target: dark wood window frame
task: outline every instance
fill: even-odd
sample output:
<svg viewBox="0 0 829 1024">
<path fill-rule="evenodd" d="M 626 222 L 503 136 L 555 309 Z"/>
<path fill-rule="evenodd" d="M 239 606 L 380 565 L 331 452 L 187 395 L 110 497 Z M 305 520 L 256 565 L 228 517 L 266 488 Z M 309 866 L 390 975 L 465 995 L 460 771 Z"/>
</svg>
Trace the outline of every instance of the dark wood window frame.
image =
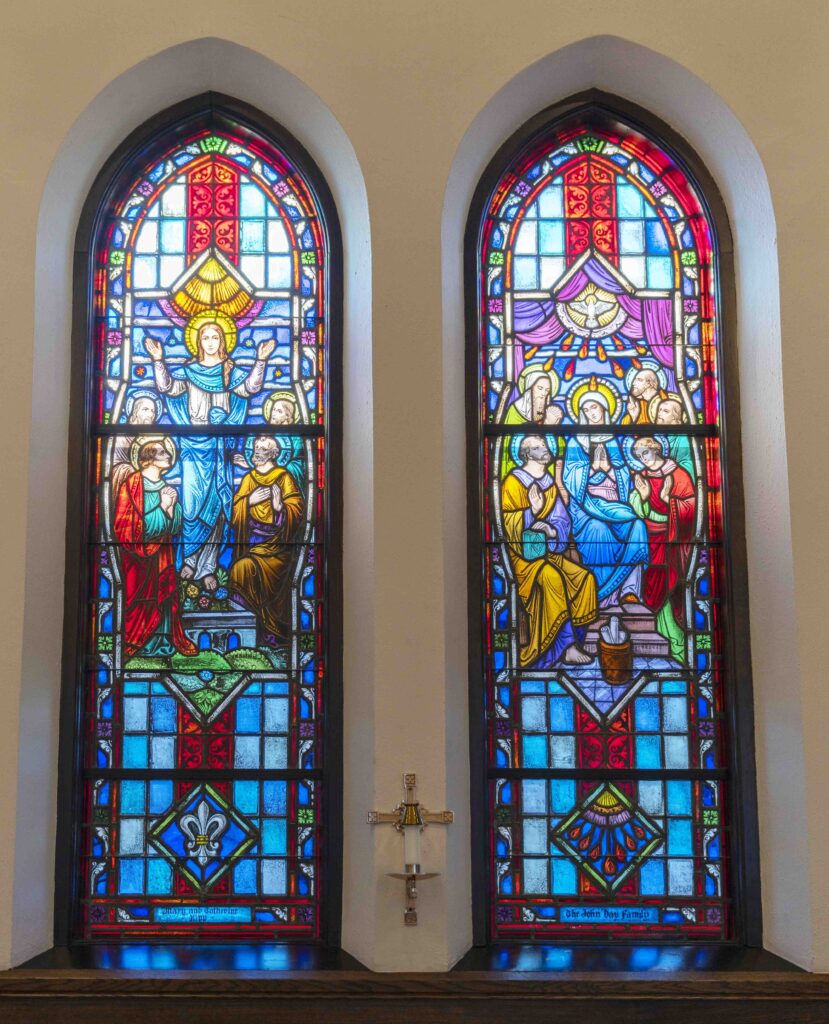
<svg viewBox="0 0 829 1024">
<path fill-rule="evenodd" d="M 83 670 L 86 639 L 83 609 L 87 606 L 88 559 L 86 534 L 92 491 L 88 470 L 93 433 L 93 284 L 95 247 L 101 224 L 116 197 L 129 187 L 137 160 L 145 164 L 200 128 L 247 130 L 267 138 L 284 153 L 314 192 L 326 233 L 328 305 L 326 387 L 328 407 L 323 434 L 328 462 L 327 506 L 323 529 L 327 555 L 324 596 L 327 629 L 325 637 L 326 697 L 323 706 L 322 769 L 292 773 L 319 780 L 324 790 L 322 858 L 325 865 L 324 899 L 321 905 L 323 946 L 339 947 L 342 892 L 342 369 L 343 267 L 342 239 L 336 205 L 326 180 L 306 149 L 287 130 L 255 107 L 212 91 L 174 105 L 143 123 L 122 142 L 99 172 L 85 202 L 76 234 L 74 251 L 65 591 L 57 815 L 55 914 L 55 945 L 64 949 L 76 943 L 77 874 L 75 867 L 80 847 L 80 789 L 82 781 L 80 723 Z M 268 775 L 263 771 L 246 773 L 246 777 Z M 299 428 L 300 433 L 319 432 L 314 428 Z"/>
<path fill-rule="evenodd" d="M 486 853 L 489 824 L 488 793 L 491 771 L 487 765 L 484 690 L 481 551 L 483 542 L 481 449 L 484 438 L 480 417 L 479 296 L 479 257 L 481 224 L 493 191 L 506 170 L 536 141 L 563 124 L 591 118 L 608 123 L 619 122 L 653 139 L 672 157 L 698 191 L 714 233 L 714 249 L 719 262 L 718 301 L 722 341 L 719 353 L 720 437 L 724 515 L 723 532 L 726 567 L 725 608 L 723 631 L 727 670 L 724 691 L 727 717 L 731 888 L 734 900 L 734 938 L 724 945 L 762 948 L 758 817 L 755 778 L 754 723 L 749 633 L 748 588 L 741 466 L 738 358 L 736 348 L 736 300 L 732 235 L 725 206 L 715 182 L 700 158 L 676 131 L 644 109 L 618 97 L 590 89 L 542 111 L 522 125 L 496 152 L 483 174 L 471 202 L 464 239 L 464 281 L 466 342 L 467 510 L 469 619 L 469 666 L 473 911 L 473 935 L 475 947 L 489 946 L 488 905 L 491 889 Z M 576 938 L 540 940 L 555 945 L 597 944 Z M 659 940 L 659 945 L 688 944 L 687 940 Z"/>
</svg>

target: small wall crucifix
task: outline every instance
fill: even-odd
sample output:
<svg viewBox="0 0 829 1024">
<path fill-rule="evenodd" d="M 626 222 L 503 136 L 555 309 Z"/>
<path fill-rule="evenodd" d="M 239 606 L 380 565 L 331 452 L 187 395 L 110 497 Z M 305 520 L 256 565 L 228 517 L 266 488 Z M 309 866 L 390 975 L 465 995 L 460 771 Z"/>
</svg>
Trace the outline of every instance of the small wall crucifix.
<svg viewBox="0 0 829 1024">
<path fill-rule="evenodd" d="M 366 818 L 369 824 L 392 824 L 397 831 L 402 833 L 404 840 L 404 872 L 388 872 L 390 877 L 401 879 L 406 882 L 406 904 L 403 922 L 407 925 L 417 925 L 417 880 L 435 877 L 440 873 L 423 871 L 421 865 L 421 833 L 428 824 L 451 824 L 454 820 L 454 813 L 449 810 L 431 812 L 425 809 L 416 798 L 416 773 L 404 773 L 403 780 L 405 799 L 390 812 L 369 811 Z"/>
</svg>

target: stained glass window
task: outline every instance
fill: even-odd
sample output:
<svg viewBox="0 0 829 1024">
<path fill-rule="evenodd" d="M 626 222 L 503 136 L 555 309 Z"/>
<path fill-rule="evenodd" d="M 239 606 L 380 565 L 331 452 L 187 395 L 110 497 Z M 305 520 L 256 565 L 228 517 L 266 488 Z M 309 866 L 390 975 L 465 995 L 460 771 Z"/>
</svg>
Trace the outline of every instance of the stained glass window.
<svg viewBox="0 0 829 1024">
<path fill-rule="evenodd" d="M 333 414 L 329 368 L 331 279 L 329 232 L 317 190 L 290 152 L 240 121 L 214 114 L 153 137 L 114 176 L 94 231 L 92 298 L 87 360 L 88 552 L 82 656 L 79 661 L 81 813 L 75 877 L 77 935 L 85 939 L 263 937 L 309 941 L 325 937 L 320 902 L 326 894 L 324 760 L 329 661 L 330 426 Z"/>
<path fill-rule="evenodd" d="M 480 607 L 486 724 L 488 815 L 489 934 L 494 939 L 623 938 L 725 939 L 732 935 L 728 762 L 724 748 L 723 519 L 720 457 L 718 259 L 713 225 L 698 187 L 657 141 L 602 115 L 588 113 L 547 128 L 524 147 L 489 193 L 477 228 L 477 335 L 482 603 Z"/>
</svg>

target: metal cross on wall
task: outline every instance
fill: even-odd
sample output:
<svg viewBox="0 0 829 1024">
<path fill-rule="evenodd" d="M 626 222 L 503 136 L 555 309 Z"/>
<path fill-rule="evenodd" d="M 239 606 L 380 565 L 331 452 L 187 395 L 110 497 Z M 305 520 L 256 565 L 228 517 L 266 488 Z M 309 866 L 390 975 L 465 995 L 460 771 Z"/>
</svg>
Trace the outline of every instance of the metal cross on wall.
<svg viewBox="0 0 829 1024">
<path fill-rule="evenodd" d="M 424 872 L 421 867 L 420 834 L 428 824 L 453 824 L 454 812 L 450 810 L 431 812 L 425 809 L 416 798 L 416 773 L 404 773 L 403 780 L 405 799 L 390 812 L 369 811 L 366 818 L 369 824 L 392 824 L 404 837 L 404 872 L 388 872 L 390 877 L 401 879 L 406 882 L 406 907 L 404 913 L 404 924 L 417 925 L 416 901 L 418 880 L 436 877 L 439 872 Z"/>
</svg>

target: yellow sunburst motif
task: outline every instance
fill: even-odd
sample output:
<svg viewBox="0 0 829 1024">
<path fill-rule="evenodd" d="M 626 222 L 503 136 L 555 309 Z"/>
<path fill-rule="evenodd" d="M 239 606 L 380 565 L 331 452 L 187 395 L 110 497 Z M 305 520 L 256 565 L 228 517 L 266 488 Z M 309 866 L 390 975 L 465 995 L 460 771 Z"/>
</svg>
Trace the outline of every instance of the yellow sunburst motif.
<svg viewBox="0 0 829 1024">
<path fill-rule="evenodd" d="M 585 287 L 575 298 L 566 303 L 567 311 L 575 324 L 579 327 L 590 331 L 608 326 L 612 322 L 619 312 L 619 306 L 617 298 L 611 293 L 590 282 Z"/>
<path fill-rule="evenodd" d="M 593 809 L 598 813 L 607 815 L 617 813 L 623 809 L 624 805 L 616 798 L 611 790 L 605 789 L 600 794 L 593 804 Z"/>
<path fill-rule="evenodd" d="M 254 300 L 253 287 L 236 268 L 216 250 L 210 250 L 192 265 L 171 288 L 171 303 L 185 316 L 189 318 L 208 310 L 217 310 L 234 320 L 249 310 Z"/>
</svg>

